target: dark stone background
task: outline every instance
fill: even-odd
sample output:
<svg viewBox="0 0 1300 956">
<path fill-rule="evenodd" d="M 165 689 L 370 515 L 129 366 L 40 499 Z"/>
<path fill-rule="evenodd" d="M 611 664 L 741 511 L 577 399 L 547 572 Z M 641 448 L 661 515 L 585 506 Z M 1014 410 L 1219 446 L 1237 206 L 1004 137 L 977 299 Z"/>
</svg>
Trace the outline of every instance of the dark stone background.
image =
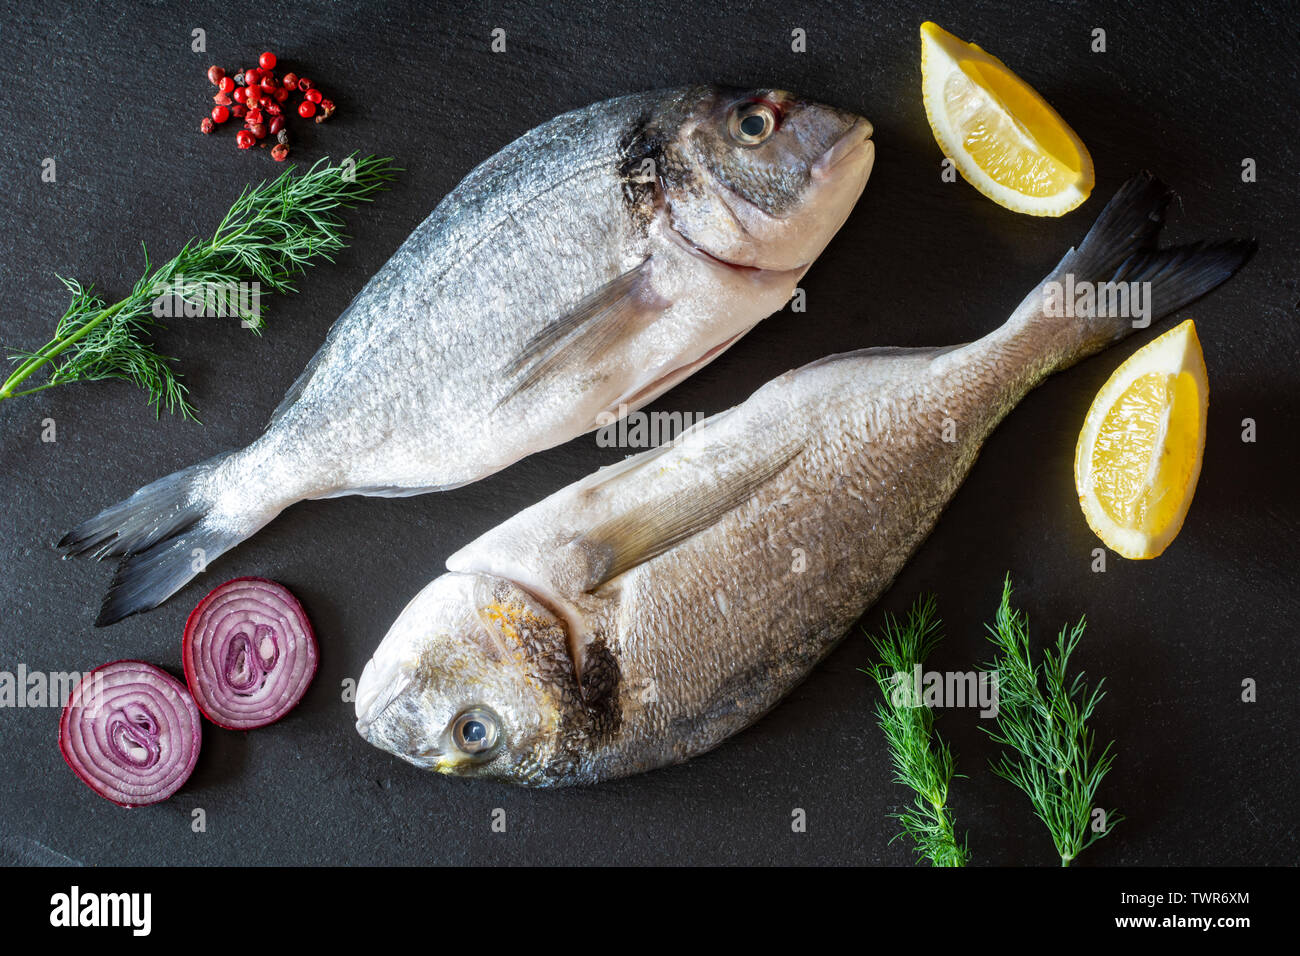
<svg viewBox="0 0 1300 956">
<path fill-rule="evenodd" d="M 40 4 L 0 3 L 1 339 L 8 347 L 40 345 L 66 304 L 55 272 L 94 282 L 116 300 L 139 275 L 141 238 L 161 257 L 211 228 L 245 182 L 276 172 L 269 156 L 236 152 L 231 131 L 206 139 L 196 129 L 210 102 L 206 66 L 246 64 L 267 47 L 333 94 L 339 116 L 298 139 L 296 160 L 360 150 L 394 156 L 406 170 L 393 190 L 349 218 L 352 247 L 308 275 L 299 294 L 275 298 L 263 339 L 228 323 L 176 321 L 158 345 L 179 358 L 205 425 L 153 418 L 136 392 L 121 384 L 65 387 L 0 405 L 4 529 L 0 537 L 0 669 L 81 670 L 120 657 L 146 658 L 179 673 L 179 640 L 187 611 L 218 581 L 248 573 L 281 579 L 300 596 L 317 626 L 323 665 L 302 706 L 278 726 L 248 735 L 210 728 L 192 781 L 169 803 L 128 813 L 96 797 L 73 777 L 56 750 L 57 709 L 0 711 L 0 858 L 7 862 L 170 863 L 910 863 L 886 816 L 902 800 L 871 712 L 868 645 L 859 631 L 767 718 L 710 754 L 679 767 L 591 789 L 543 794 L 426 775 L 364 744 L 340 695 L 400 609 L 457 547 L 528 504 L 620 455 L 585 436 L 459 491 L 404 500 L 354 498 L 297 505 L 160 609 L 103 631 L 90 627 L 111 569 L 88 562 L 60 562 L 51 545 L 69 526 L 159 476 L 255 437 L 342 307 L 473 164 L 551 115 L 620 93 L 697 81 L 781 85 L 864 113 L 875 123 L 879 160 L 857 211 L 806 279 L 808 313 L 776 315 L 657 406 L 713 413 L 781 372 L 831 352 L 872 345 L 943 345 L 991 330 L 1085 229 L 1124 178 L 1147 166 L 1180 190 L 1167 239 L 1257 235 L 1262 251 L 1237 280 L 1193 308 L 1212 379 L 1208 448 L 1198 494 L 1180 538 L 1160 560 L 1089 571 L 1094 539 L 1077 507 L 1071 474 L 1076 434 L 1096 389 L 1154 329 L 1048 382 L 1004 423 L 930 539 L 863 624 L 872 629 L 923 590 L 937 591 L 948 635 L 931 666 L 969 670 L 989 654 L 981 631 L 1009 569 L 1041 642 L 1085 611 L 1090 622 L 1077 662 L 1109 685 L 1095 727 L 1120 753 L 1100 796 L 1129 820 L 1083 858 L 1092 865 L 1293 863 L 1297 847 L 1296 362 L 1297 26 L 1278 4 L 877 4 L 646 2 L 543 6 L 435 4 Z M 919 25 L 926 17 L 981 43 L 1043 92 L 1088 143 L 1099 169 L 1095 198 L 1062 220 L 1038 220 L 1001 210 L 963 183 L 944 184 L 919 94 Z M 986 771 L 991 749 L 970 710 L 939 718 L 970 779 L 957 782 L 951 799 L 977 864 L 1054 864 L 1054 850 L 1023 796 Z M 490 30 L 508 30 L 508 54 L 489 53 Z M 1259 702 L 1239 702 L 1242 678 L 1258 680 Z M 790 52 L 791 28 L 808 30 L 808 53 Z M 42 158 L 57 158 L 57 184 L 40 182 Z M 793 807 L 808 811 L 808 833 L 790 833 Z M 190 52 L 192 28 L 207 29 L 208 53 Z M 1258 161 L 1259 182 L 1242 184 L 1242 157 Z M 489 832 L 494 807 L 507 809 L 508 833 Z M 1095 26 L 1106 29 L 1109 53 L 1089 52 Z M 1258 443 L 1239 440 L 1244 417 L 1258 421 Z M 193 808 L 207 810 L 207 833 L 190 832 Z M 57 421 L 57 443 L 39 441 L 44 418 Z"/>
</svg>

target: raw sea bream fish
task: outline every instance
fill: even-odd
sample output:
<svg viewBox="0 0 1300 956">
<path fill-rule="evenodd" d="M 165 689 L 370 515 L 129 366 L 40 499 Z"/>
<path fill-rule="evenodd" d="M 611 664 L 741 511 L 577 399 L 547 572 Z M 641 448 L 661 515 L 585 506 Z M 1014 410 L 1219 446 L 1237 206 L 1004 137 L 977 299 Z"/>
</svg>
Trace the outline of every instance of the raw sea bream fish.
<svg viewBox="0 0 1300 956">
<path fill-rule="evenodd" d="M 400 496 L 459 487 L 596 427 L 604 414 L 636 410 L 714 358 L 763 318 L 782 308 L 809 267 L 847 218 L 867 182 L 874 158 L 870 123 L 854 114 L 804 100 L 783 91 L 695 87 L 620 97 L 560 116 L 528 133 L 479 166 L 421 224 L 353 301 L 256 441 L 156 481 L 74 529 L 59 543 L 66 553 L 123 558 L 96 622 L 102 626 L 159 604 L 193 578 L 197 549 L 211 562 L 299 500 L 352 494 Z"/>
<path fill-rule="evenodd" d="M 422 768 L 541 787 L 599 782 L 679 762 L 708 750 L 761 716 L 803 678 L 884 590 L 930 531 L 971 468 L 986 437 L 1027 392 L 1049 376 L 1133 332 L 1132 318 L 1049 316 L 1042 284 L 1030 293 L 1002 326 L 974 343 L 944 348 L 878 348 L 830 356 L 765 384 L 744 403 L 703 421 L 673 443 L 605 468 L 530 507 L 451 556 L 447 568 L 403 610 L 363 671 L 356 702 L 359 732 L 370 742 Z M 1150 282 L 1151 317 L 1167 315 L 1228 279 L 1253 252 L 1254 243 L 1235 241 L 1158 250 L 1155 242 L 1171 193 L 1146 173 L 1122 188 L 1081 244 L 1045 280 Z"/>
</svg>

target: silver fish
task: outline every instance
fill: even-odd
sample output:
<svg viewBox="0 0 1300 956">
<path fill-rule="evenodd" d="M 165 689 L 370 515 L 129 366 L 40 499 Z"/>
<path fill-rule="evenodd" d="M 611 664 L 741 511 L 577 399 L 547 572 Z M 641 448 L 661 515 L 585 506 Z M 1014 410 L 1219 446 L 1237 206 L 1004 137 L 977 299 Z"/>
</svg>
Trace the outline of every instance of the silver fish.
<svg viewBox="0 0 1300 956">
<path fill-rule="evenodd" d="M 474 170 L 409 237 L 345 311 L 256 442 L 158 480 L 71 531 L 59 544 L 67 553 L 123 558 L 96 624 L 104 625 L 161 603 L 195 575 L 195 553 L 209 563 L 299 500 L 352 494 L 402 496 L 462 486 L 598 426 L 604 415 L 641 407 L 720 354 L 760 320 L 783 307 L 801 278 L 848 216 L 868 179 L 875 153 L 867 120 L 781 91 L 695 87 L 620 97 L 560 116 L 522 136 Z"/>
<path fill-rule="evenodd" d="M 970 344 L 945 348 L 871 349 L 827 357 L 769 382 L 744 403 L 697 424 L 679 440 L 605 468 L 530 507 L 451 556 L 447 568 L 402 611 L 364 670 L 356 699 L 357 729 L 369 742 L 420 767 L 541 787 L 598 782 L 672 764 L 709 750 L 762 715 L 803 678 L 883 591 L 929 532 L 974 463 L 984 439 L 1025 394 L 1047 376 L 1119 340 L 1134 329 L 1127 317 L 1052 318 L 1040 284 L 1000 328 Z M 1225 281 L 1253 253 L 1253 243 L 1237 241 L 1158 250 L 1155 242 L 1171 193 L 1145 173 L 1123 187 L 1082 243 L 1043 281 L 1147 281 L 1153 317 L 1166 315 Z"/>
</svg>

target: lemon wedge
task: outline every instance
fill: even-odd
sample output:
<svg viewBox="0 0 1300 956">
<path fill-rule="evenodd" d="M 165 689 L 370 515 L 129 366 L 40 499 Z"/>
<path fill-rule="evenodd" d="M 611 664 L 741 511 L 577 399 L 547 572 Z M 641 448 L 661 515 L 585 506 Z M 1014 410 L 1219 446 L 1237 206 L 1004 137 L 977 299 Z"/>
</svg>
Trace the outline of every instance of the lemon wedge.
<svg viewBox="0 0 1300 956">
<path fill-rule="evenodd" d="M 1090 527 L 1110 549 L 1128 559 L 1149 559 L 1159 556 L 1179 533 L 1190 505 L 1200 472 L 1205 441 L 1208 400 L 1208 379 L 1203 355 L 1193 321 L 1187 320 L 1143 347 L 1120 366 L 1100 390 L 1089 409 L 1078 442 L 1075 460 L 1075 483 L 1082 509 Z"/>
<path fill-rule="evenodd" d="M 1093 161 L 1079 137 L 1041 96 L 997 59 L 973 44 L 966 43 L 930 21 L 921 25 L 923 101 L 935 139 L 963 177 L 984 195 L 1008 209 L 1032 215 L 1060 216 L 1086 201 L 1094 185 Z"/>
</svg>

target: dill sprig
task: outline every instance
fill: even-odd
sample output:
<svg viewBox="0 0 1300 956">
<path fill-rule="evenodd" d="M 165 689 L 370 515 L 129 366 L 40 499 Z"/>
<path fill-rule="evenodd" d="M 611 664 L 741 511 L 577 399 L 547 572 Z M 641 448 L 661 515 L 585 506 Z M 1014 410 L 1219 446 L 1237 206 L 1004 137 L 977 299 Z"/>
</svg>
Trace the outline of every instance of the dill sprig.
<svg viewBox="0 0 1300 956">
<path fill-rule="evenodd" d="M 1008 574 L 994 625 L 989 625 L 990 639 L 999 651 L 994 661 L 985 666 L 998 674 L 998 708 L 994 729 L 983 728 L 995 742 L 1011 749 L 992 764 L 992 770 L 1027 794 L 1036 814 L 1048 828 L 1063 865 L 1068 866 L 1085 848 L 1111 832 L 1123 818 L 1116 810 L 1105 811 L 1099 828 L 1092 827 L 1095 795 L 1114 758 L 1113 740 L 1094 756 L 1095 738 L 1087 724 L 1104 695 L 1101 681 L 1089 690 L 1081 672 L 1069 680 L 1067 673 L 1069 659 L 1082 637 L 1087 622 L 1083 618 L 1072 628 L 1063 628 L 1055 641 L 1055 650 L 1045 648 L 1041 667 L 1034 665 L 1030 655 L 1027 617 L 1010 606 L 1012 590 Z"/>
<path fill-rule="evenodd" d="M 387 158 L 349 156 L 337 165 L 322 158 L 302 174 L 288 168 L 275 179 L 244 188 L 209 239 L 190 239 L 175 257 L 154 269 L 144 248 L 144 272 L 127 297 L 111 305 L 92 289 L 73 279 L 59 277 L 73 298 L 49 342 L 34 351 L 12 351 L 8 358 L 17 365 L 0 388 L 0 402 L 68 383 L 120 379 L 145 390 L 157 415 L 163 407 L 193 420 L 196 414 L 171 357 L 158 354 L 152 346 L 151 331 L 161 326 L 154 308 L 161 295 L 170 295 L 203 314 L 231 315 L 259 333 L 263 323 L 260 296 L 252 306 L 241 297 L 214 294 L 256 282 L 259 292 L 293 292 L 295 278 L 317 259 L 332 260 L 333 254 L 345 247 L 344 223 L 336 211 L 371 199 L 398 171 Z M 45 370 L 41 384 L 23 386 L 36 372 Z"/>
<path fill-rule="evenodd" d="M 883 636 L 870 638 L 880 660 L 868 673 L 874 678 L 883 697 L 874 711 L 889 744 L 894 770 L 894 782 L 910 788 L 914 793 L 912 806 L 892 815 L 903 828 L 893 839 L 910 837 L 920 858 L 929 860 L 933 866 L 963 867 L 970 859 L 965 839 L 960 845 L 955 837 L 953 815 L 947 804 L 949 786 L 955 775 L 955 760 L 950 748 L 933 729 L 933 711 L 914 697 L 913 674 L 942 638 L 934 597 L 916 601 L 905 624 L 886 614 Z"/>
</svg>

